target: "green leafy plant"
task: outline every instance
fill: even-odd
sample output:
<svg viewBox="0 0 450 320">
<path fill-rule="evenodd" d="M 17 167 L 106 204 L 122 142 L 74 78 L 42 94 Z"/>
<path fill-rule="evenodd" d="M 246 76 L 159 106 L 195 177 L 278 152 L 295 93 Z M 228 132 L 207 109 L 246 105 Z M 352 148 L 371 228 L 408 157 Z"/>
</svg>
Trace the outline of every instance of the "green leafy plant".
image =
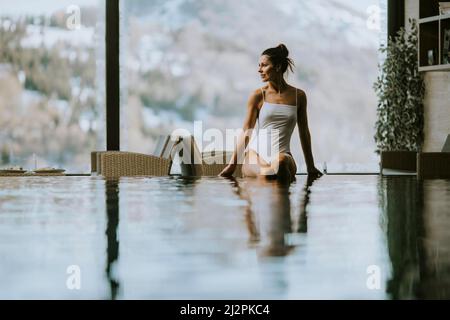
<svg viewBox="0 0 450 320">
<path fill-rule="evenodd" d="M 423 101 L 425 93 L 425 86 L 422 75 L 418 70 L 418 28 L 415 19 L 409 19 L 411 27 L 409 30 L 401 29 L 394 38 L 389 37 L 388 45 L 380 48 L 381 53 L 386 54 L 386 58 L 380 69 L 380 74 L 374 86 L 378 99 L 377 115 L 375 140 L 377 145 L 377 153 L 384 151 L 420 151 L 424 137 L 423 131 L 424 121 Z"/>
</svg>

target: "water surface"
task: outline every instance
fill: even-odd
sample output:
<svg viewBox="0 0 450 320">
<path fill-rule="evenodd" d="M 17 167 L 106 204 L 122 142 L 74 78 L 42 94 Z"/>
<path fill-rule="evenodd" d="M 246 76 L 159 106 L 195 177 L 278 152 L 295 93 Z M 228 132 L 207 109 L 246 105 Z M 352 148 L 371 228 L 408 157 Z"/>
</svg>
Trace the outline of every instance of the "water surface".
<svg viewBox="0 0 450 320">
<path fill-rule="evenodd" d="M 0 298 L 124 299 L 368 299 L 450 298 L 450 237 L 447 232 L 450 226 L 450 181 L 442 180 L 419 182 L 413 177 L 345 176 L 326 176 L 310 182 L 305 176 L 298 176 L 297 181 L 287 187 L 272 181 L 259 181 L 254 179 L 190 178 L 173 177 L 161 178 L 128 178 L 106 181 L 98 177 L 40 177 L 0 178 Z M 69 265 L 80 268 L 81 290 L 70 290 L 67 285 Z"/>
</svg>

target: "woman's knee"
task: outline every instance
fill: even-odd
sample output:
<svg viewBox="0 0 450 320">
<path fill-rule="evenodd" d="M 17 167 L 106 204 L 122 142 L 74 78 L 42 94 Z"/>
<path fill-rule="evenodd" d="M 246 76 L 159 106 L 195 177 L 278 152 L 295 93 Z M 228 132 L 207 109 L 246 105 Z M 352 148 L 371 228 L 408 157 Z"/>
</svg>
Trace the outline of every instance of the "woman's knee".
<svg viewBox="0 0 450 320">
<path fill-rule="evenodd" d="M 290 155 L 286 154 L 279 154 L 278 160 L 277 167 L 278 174 L 283 176 L 287 175 L 291 176 L 295 176 L 296 172 L 296 167 L 295 163 L 293 159 Z"/>
<path fill-rule="evenodd" d="M 289 156 L 285 154 L 279 154 L 278 159 L 279 159 L 278 162 L 279 164 L 285 166 L 283 165 L 288 165 L 290 160 Z"/>
<path fill-rule="evenodd" d="M 291 157 L 289 155 L 285 154 L 279 154 L 277 163 L 280 168 L 289 168 L 291 167 L 293 163 L 291 162 L 293 161 Z"/>
<path fill-rule="evenodd" d="M 287 171 L 290 171 L 289 159 L 287 159 L 287 157 L 283 155 L 279 155 L 279 156 L 276 162 L 273 163 L 275 167 L 274 169 L 278 172 L 276 173 L 283 173 Z"/>
</svg>

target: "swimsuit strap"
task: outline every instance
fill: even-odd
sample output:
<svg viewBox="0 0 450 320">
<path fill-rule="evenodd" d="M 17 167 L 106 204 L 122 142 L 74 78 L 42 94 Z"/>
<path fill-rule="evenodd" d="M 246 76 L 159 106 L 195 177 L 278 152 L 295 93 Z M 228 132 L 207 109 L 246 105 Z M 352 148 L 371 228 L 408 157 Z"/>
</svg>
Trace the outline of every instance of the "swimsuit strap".
<svg viewBox="0 0 450 320">
<path fill-rule="evenodd" d="M 259 117 L 260 109 L 258 109 L 257 120 L 257 133 L 259 136 L 259 126 L 260 128 Z M 260 88 L 261 91 L 263 96 L 263 105 L 265 102 L 265 94 L 263 88 Z"/>
</svg>

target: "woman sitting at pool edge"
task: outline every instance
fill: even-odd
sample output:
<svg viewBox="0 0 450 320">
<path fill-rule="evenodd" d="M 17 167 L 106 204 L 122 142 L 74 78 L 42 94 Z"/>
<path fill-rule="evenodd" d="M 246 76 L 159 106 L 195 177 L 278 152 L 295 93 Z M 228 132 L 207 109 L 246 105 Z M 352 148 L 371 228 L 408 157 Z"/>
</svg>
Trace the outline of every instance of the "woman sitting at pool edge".
<svg viewBox="0 0 450 320">
<path fill-rule="evenodd" d="M 310 135 L 307 118 L 307 100 L 305 92 L 290 85 L 284 80 L 284 75 L 289 69 L 293 72 L 293 62 L 285 45 L 281 44 L 279 46 L 265 50 L 262 54 L 259 61 L 259 71 L 262 81 L 268 84 L 256 90 L 251 94 L 247 104 L 247 113 L 243 127 L 244 134 L 239 140 L 230 162 L 219 175 L 225 177 L 231 176 L 235 170 L 239 159 L 243 156 L 242 172 L 245 177 L 274 177 L 283 182 L 294 182 L 297 169 L 296 164 L 290 150 L 290 140 L 296 123 L 298 125 L 301 144 L 307 168 L 308 175 L 319 176 L 323 174 L 315 167 L 312 152 Z M 277 154 L 268 157 L 266 150 L 257 150 L 266 144 L 257 141 L 271 141 L 272 150 L 278 150 Z M 248 143 L 249 132 L 253 130 L 258 120 L 258 131 Z M 272 134 L 276 130 L 278 139 L 273 139 Z M 273 143 L 278 143 L 274 148 Z"/>
</svg>

